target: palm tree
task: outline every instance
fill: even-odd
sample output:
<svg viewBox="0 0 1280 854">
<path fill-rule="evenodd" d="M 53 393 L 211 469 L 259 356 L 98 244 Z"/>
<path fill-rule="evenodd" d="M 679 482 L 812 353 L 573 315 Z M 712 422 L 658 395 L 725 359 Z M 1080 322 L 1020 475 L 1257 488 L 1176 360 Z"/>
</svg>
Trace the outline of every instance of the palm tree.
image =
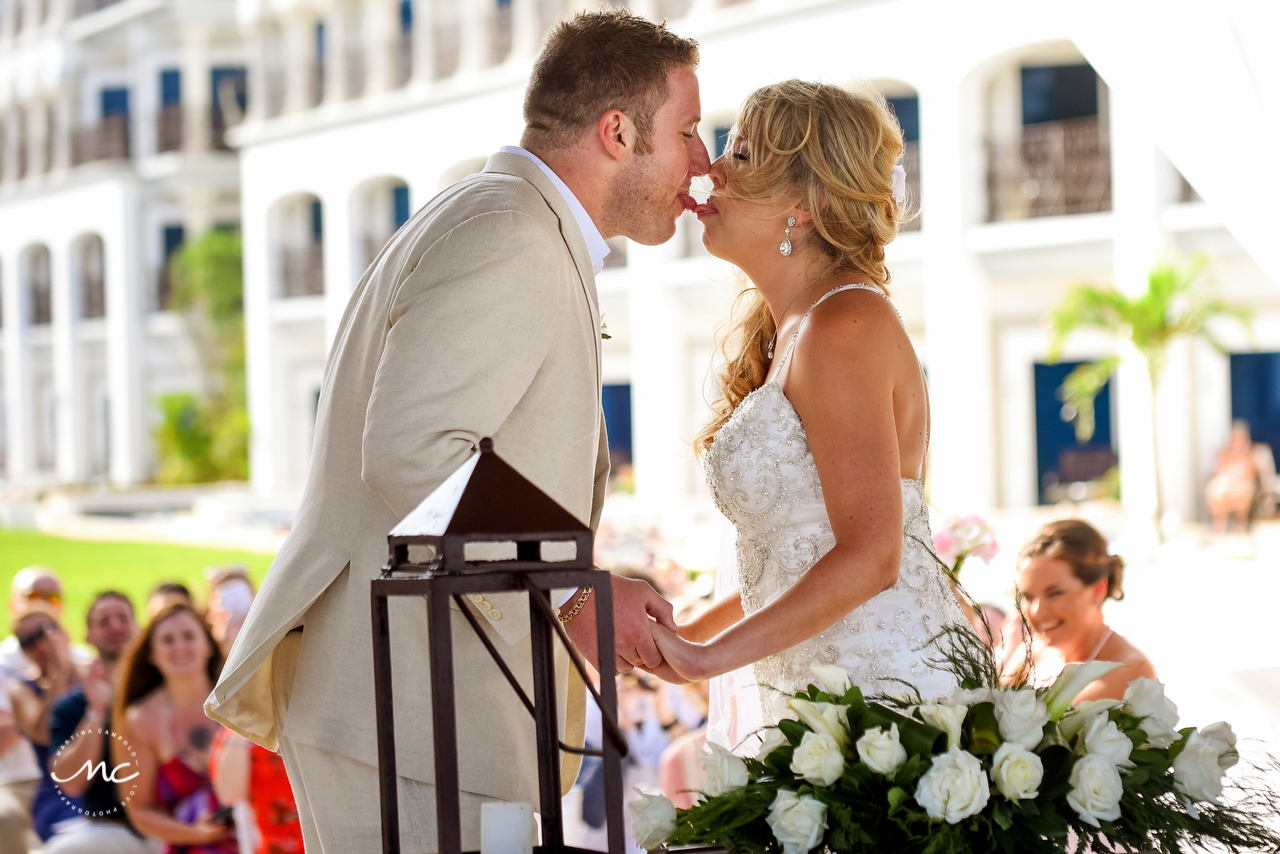
<svg viewBox="0 0 1280 854">
<path fill-rule="evenodd" d="M 1131 342 L 1144 361 L 1154 403 L 1168 347 L 1174 339 L 1182 336 L 1203 339 L 1221 353 L 1228 352 L 1209 329 L 1211 319 L 1228 316 L 1249 327 L 1250 312 L 1209 294 L 1196 283 L 1208 260 L 1199 254 L 1183 265 L 1168 263 L 1158 265 L 1149 272 L 1146 292 L 1130 296 L 1111 286 L 1078 285 L 1072 288 L 1052 315 L 1054 337 L 1047 358 L 1052 364 L 1058 361 L 1067 338 L 1080 327 L 1096 328 Z M 1122 361 L 1117 354 L 1077 367 L 1062 384 L 1061 393 L 1067 412 L 1074 412 L 1076 439 L 1083 444 L 1091 439 L 1095 429 L 1094 400 Z M 1163 513 L 1158 456 L 1157 420 L 1152 418 L 1152 451 L 1155 456 L 1155 520 L 1158 533 Z"/>
</svg>

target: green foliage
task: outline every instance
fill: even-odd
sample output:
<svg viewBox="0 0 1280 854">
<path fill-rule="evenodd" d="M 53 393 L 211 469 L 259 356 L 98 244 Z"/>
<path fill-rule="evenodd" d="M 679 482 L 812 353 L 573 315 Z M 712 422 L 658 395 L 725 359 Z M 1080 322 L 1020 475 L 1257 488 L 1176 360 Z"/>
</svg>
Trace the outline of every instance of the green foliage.
<svg viewBox="0 0 1280 854">
<path fill-rule="evenodd" d="M 248 424 L 245 393 L 245 358 L 241 237 L 237 233 L 215 230 L 184 246 L 172 259 L 170 270 L 174 286 L 172 307 L 182 313 L 197 345 L 206 383 L 201 394 L 177 393 L 162 395 L 156 401 L 163 420 L 154 432 L 161 461 L 157 479 L 162 483 L 193 483 L 248 479 Z"/>
</svg>

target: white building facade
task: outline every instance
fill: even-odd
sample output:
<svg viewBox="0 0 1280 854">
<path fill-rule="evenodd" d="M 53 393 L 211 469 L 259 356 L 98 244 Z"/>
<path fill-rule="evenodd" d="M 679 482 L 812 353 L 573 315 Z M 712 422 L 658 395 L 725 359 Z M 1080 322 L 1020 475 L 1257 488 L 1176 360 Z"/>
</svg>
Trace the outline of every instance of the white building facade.
<svg viewBox="0 0 1280 854">
<path fill-rule="evenodd" d="M 929 372 L 934 416 L 930 482 L 932 501 L 945 512 L 1028 506 L 1054 498 L 1054 485 L 1073 471 L 1120 464 L 1125 502 L 1136 513 L 1151 507 L 1151 401 L 1128 367 L 1116 378 L 1094 448 L 1072 448 L 1053 397 L 1065 368 L 1044 364 L 1051 336 L 1045 318 L 1074 282 L 1116 283 L 1129 292 L 1145 287 L 1145 271 L 1162 259 L 1207 252 L 1222 295 L 1254 309 L 1256 347 L 1280 352 L 1280 272 L 1223 181 L 1204 168 L 1200 150 L 1167 142 L 1145 112 L 1151 86 L 1120 73 L 1126 62 L 1146 62 L 1141 45 L 1123 57 L 1093 32 L 1110 12 L 1064 3 L 812 0 L 647 0 L 632 7 L 701 42 L 702 132 L 715 151 L 745 94 L 761 85 L 794 76 L 845 85 L 869 79 L 892 101 L 909 139 L 908 169 L 922 216 L 889 247 L 893 295 Z M 545 0 L 376 0 L 351 6 L 341 0 L 240 0 L 239 15 L 250 45 L 250 115 L 233 136 L 242 156 L 252 480 L 263 494 L 294 494 L 305 480 L 325 356 L 354 285 L 392 230 L 440 189 L 482 167 L 489 153 L 520 140 L 522 94 L 533 54 L 547 25 L 575 7 Z M 597 284 L 612 339 L 604 343 L 605 402 L 617 463 L 632 463 L 637 505 L 660 520 L 709 503 L 690 441 L 707 413 L 715 333 L 739 286 L 729 266 L 704 254 L 697 222 L 686 216 L 675 239 L 660 248 L 618 244 Z M 1245 396 L 1249 371 L 1206 346 L 1175 347 L 1158 401 L 1165 502 L 1186 520 L 1204 517 L 1199 495 Z M 1065 354 L 1073 362 L 1112 353 L 1112 341 L 1080 335 Z M 1252 345 L 1238 329 L 1220 333 L 1242 356 Z"/>
<path fill-rule="evenodd" d="M 224 127 L 239 121 L 244 105 L 245 60 L 231 0 L 0 0 L 0 352 L 3 417 L 0 421 L 0 461 L 3 482 L 21 487 L 108 482 L 123 486 L 149 481 L 156 467 L 150 431 L 158 418 L 152 402 L 158 393 L 200 388 L 200 366 L 182 319 L 168 310 L 167 258 L 185 241 L 215 227 L 238 228 L 240 203 L 237 155 L 224 143 Z"/>
</svg>

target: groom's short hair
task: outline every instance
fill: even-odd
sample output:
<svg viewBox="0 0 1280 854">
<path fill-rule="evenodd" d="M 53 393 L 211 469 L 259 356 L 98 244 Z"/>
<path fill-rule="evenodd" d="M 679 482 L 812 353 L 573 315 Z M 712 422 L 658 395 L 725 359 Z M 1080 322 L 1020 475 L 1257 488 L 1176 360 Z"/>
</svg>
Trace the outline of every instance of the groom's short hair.
<svg viewBox="0 0 1280 854">
<path fill-rule="evenodd" d="M 699 58 L 697 42 L 674 35 L 664 24 L 655 24 L 624 9 L 584 13 L 560 22 L 550 32 L 535 63 L 524 100 L 525 140 L 549 151 L 572 147 L 608 110 L 617 109 L 627 115 L 637 130 L 637 153 L 647 154 L 655 115 L 669 97 L 668 73 L 683 67 L 696 68 Z"/>
</svg>

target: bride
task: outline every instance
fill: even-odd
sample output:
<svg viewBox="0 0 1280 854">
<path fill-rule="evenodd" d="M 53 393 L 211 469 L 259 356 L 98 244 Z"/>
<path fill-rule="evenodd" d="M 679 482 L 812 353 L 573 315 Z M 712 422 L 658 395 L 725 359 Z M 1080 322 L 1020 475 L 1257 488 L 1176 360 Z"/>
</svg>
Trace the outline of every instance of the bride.
<svg viewBox="0 0 1280 854">
<path fill-rule="evenodd" d="M 926 701 L 956 688 L 952 675 L 933 668 L 927 642 L 946 626 L 968 624 L 946 578 L 932 557 L 923 479 L 930 413 L 923 373 L 900 317 L 888 298 L 884 249 L 904 219 L 900 203 L 902 133 L 883 96 L 793 80 L 762 88 L 747 98 L 725 153 L 711 166 L 712 195 L 696 209 L 709 253 L 734 263 L 756 286 L 742 293 L 722 349 L 727 363 L 718 376 L 721 397 L 697 442 L 718 508 L 735 524 L 740 588 L 675 633 L 657 624 L 652 628 L 667 665 L 685 680 L 698 681 L 754 664 L 765 725 L 787 716 L 786 699 L 815 679 L 810 664 L 841 666 L 865 693 L 898 693 L 914 687 Z"/>
</svg>

